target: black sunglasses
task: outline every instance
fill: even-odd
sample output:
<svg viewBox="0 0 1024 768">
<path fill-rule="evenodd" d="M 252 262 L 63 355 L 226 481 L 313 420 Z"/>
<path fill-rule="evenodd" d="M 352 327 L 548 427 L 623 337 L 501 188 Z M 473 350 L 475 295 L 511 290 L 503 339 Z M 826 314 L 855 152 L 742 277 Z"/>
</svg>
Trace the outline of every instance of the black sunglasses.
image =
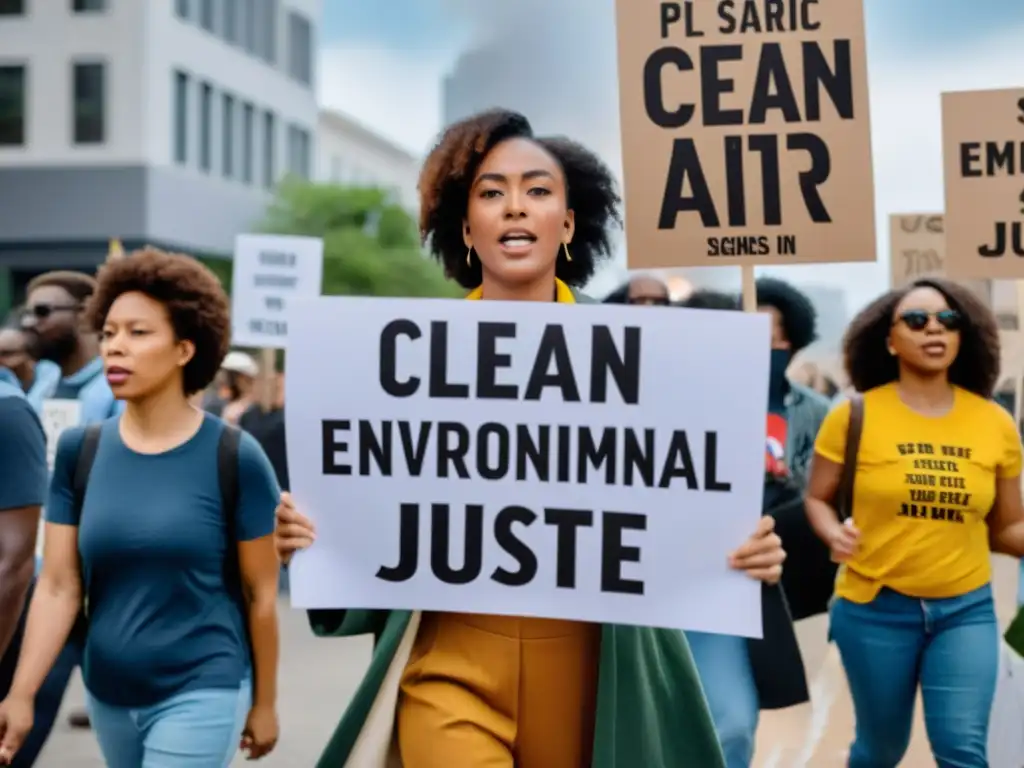
<svg viewBox="0 0 1024 768">
<path fill-rule="evenodd" d="M 956 310 L 947 309 L 937 312 L 928 312 L 924 310 L 907 310 L 901 313 L 898 319 L 906 325 L 911 331 L 920 331 L 925 329 L 933 317 L 945 329 L 951 331 L 960 330 L 962 323 L 962 314 Z"/>
<path fill-rule="evenodd" d="M 78 311 L 81 306 L 74 304 L 67 305 L 49 304 L 38 304 L 25 308 L 24 315 L 32 315 L 38 319 L 45 319 L 55 312 L 62 311 Z"/>
</svg>

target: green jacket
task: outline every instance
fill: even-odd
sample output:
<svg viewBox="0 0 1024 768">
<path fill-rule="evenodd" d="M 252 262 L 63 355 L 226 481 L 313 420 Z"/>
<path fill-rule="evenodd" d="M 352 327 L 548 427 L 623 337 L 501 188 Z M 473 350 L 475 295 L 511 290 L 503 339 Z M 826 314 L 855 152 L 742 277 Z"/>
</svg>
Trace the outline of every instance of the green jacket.
<svg viewBox="0 0 1024 768">
<path fill-rule="evenodd" d="M 602 635 L 593 768 L 726 768 L 698 674 L 684 635 L 680 631 L 605 624 Z M 317 636 L 343 636 L 372 633 L 376 640 L 369 668 L 317 764 L 317 768 L 388 768 L 402 764 L 383 756 L 386 747 L 378 743 L 369 760 L 365 746 L 374 739 L 391 744 L 398 677 L 407 660 L 420 615 L 409 611 L 329 610 L 309 612 L 310 623 Z M 371 738 L 365 733 L 370 720 L 388 725 Z M 383 701 L 388 708 L 374 719 L 371 714 Z M 360 737 L 362 750 L 357 758 L 351 758 Z"/>
</svg>

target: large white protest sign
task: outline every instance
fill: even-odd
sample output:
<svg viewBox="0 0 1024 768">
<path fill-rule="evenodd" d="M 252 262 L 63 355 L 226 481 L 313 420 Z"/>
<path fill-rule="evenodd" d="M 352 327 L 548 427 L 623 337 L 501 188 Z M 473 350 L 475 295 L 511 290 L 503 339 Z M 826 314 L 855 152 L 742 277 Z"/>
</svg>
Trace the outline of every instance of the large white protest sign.
<svg viewBox="0 0 1024 768">
<path fill-rule="evenodd" d="M 292 564 L 291 597 L 296 607 L 416 609 L 529 616 L 669 627 L 761 637 L 760 585 L 728 567 L 727 555 L 753 532 L 761 515 L 770 330 L 766 316 L 691 310 L 456 301 L 324 297 L 293 304 L 286 413 L 291 484 L 297 505 L 317 526 L 317 542 Z"/>
<path fill-rule="evenodd" d="M 296 298 L 320 296 L 323 265 L 323 241 L 318 238 L 290 236 L 244 234 L 237 237 L 234 257 L 232 287 L 232 343 L 239 346 L 281 349 L 287 347 L 288 329 L 288 304 Z"/>
<path fill-rule="evenodd" d="M 67 429 L 81 425 L 82 418 L 82 405 L 79 400 L 71 399 L 45 399 L 42 405 L 41 419 L 47 443 L 47 461 L 50 472 L 53 472 L 57 446 L 61 434 Z"/>
</svg>

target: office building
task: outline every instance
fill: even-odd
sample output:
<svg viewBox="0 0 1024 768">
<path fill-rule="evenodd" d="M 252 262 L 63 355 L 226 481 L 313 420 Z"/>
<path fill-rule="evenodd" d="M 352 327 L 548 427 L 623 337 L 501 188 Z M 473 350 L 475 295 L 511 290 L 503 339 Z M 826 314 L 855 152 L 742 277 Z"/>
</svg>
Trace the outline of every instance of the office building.
<svg viewBox="0 0 1024 768">
<path fill-rule="evenodd" d="M 201 255 L 230 257 L 235 235 L 252 227 L 263 215 L 275 184 L 287 173 L 311 177 L 317 120 L 315 54 L 321 0 L 0 0 L 0 308 L 19 298 L 25 284 L 35 274 L 53 268 L 89 269 L 104 259 L 109 238 L 120 237 L 128 248 L 147 243 Z"/>
<path fill-rule="evenodd" d="M 315 180 L 319 182 L 353 186 L 378 187 L 389 191 L 393 199 L 413 215 L 418 209 L 417 180 L 423 160 L 348 116 L 333 110 L 322 110 L 319 117 L 316 155 Z"/>
</svg>

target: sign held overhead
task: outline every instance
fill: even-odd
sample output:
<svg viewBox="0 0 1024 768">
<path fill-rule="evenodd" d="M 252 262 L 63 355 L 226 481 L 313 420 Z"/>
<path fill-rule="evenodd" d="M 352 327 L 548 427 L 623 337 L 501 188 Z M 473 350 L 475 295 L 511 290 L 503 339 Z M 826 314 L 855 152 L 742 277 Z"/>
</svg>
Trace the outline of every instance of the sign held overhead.
<svg viewBox="0 0 1024 768">
<path fill-rule="evenodd" d="M 708 0 L 700 2 L 657 2 L 653 0 L 617 0 L 620 97 L 629 260 L 632 268 L 786 264 L 875 260 L 876 253 L 863 0 Z"/>
<path fill-rule="evenodd" d="M 946 212 L 947 271 L 953 278 L 1024 279 L 1024 88 L 1012 89 L 943 93 L 942 103 Z"/>
</svg>

